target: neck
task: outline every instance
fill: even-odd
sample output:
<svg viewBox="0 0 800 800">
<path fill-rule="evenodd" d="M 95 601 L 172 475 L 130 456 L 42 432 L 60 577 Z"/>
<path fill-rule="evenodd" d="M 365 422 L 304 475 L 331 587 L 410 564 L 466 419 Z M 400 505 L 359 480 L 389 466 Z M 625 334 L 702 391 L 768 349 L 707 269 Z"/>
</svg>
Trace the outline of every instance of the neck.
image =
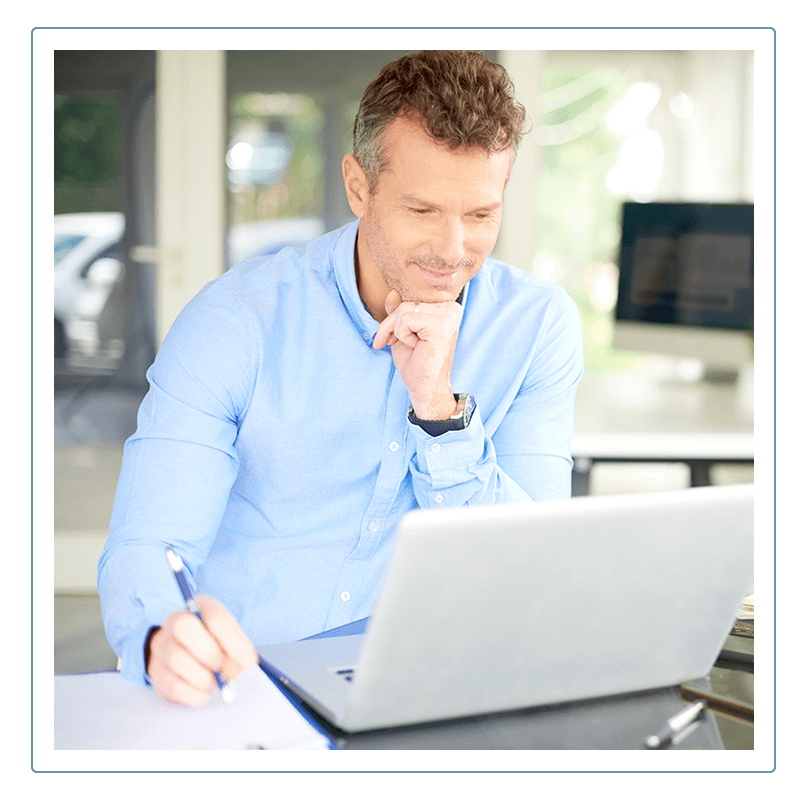
<svg viewBox="0 0 800 800">
<path fill-rule="evenodd" d="M 374 319 L 379 322 L 386 318 L 385 301 L 389 293 L 389 288 L 379 270 L 372 259 L 367 247 L 361 236 L 357 234 L 354 252 L 354 261 L 356 284 L 360 297 Z M 376 268 L 371 270 L 365 267 L 371 264 Z"/>
</svg>

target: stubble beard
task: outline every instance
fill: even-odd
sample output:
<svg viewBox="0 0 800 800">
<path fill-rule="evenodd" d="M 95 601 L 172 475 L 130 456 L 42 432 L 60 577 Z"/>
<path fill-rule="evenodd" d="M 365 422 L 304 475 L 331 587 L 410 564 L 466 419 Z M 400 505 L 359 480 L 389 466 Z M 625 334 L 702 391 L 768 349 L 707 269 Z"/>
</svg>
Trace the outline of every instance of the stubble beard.
<svg viewBox="0 0 800 800">
<path fill-rule="evenodd" d="M 390 291 L 397 290 L 403 302 L 421 302 L 425 299 L 417 295 L 408 285 L 404 277 L 404 271 L 399 256 L 389 241 L 377 217 L 368 213 L 365 220 L 364 240 Z M 416 264 L 430 270 L 441 272 L 454 270 L 442 258 L 433 254 L 423 254 L 407 258 L 403 264 L 406 269 L 412 269 Z M 456 267 L 468 271 L 474 268 L 477 258 L 463 258 Z"/>
</svg>

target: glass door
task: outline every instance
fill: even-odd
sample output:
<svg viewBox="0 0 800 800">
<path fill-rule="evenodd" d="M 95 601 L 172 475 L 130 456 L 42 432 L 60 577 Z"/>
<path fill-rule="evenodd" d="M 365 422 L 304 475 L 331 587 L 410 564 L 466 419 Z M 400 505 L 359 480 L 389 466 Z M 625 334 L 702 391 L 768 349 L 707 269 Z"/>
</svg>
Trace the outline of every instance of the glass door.
<svg viewBox="0 0 800 800">
<path fill-rule="evenodd" d="M 154 358 L 153 266 L 131 260 L 133 245 L 154 244 L 154 109 L 155 53 L 138 51 L 56 51 L 54 61 L 54 526 L 55 671 L 63 673 L 115 668 L 116 659 L 104 635 L 95 583 L 96 564 L 106 536 L 121 462 L 123 442 L 135 429 L 137 410 L 146 389 L 145 371 Z"/>
</svg>

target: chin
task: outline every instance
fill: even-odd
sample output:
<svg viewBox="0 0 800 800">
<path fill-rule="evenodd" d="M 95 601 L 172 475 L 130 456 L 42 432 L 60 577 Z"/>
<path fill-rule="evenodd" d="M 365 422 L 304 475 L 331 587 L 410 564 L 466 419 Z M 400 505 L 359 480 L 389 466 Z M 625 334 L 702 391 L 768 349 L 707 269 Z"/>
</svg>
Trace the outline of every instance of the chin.
<svg viewBox="0 0 800 800">
<path fill-rule="evenodd" d="M 427 288 L 419 292 L 419 296 L 413 299 L 417 302 L 435 303 L 452 301 L 456 300 L 464 287 L 460 287 L 458 290 L 446 289 Z"/>
</svg>

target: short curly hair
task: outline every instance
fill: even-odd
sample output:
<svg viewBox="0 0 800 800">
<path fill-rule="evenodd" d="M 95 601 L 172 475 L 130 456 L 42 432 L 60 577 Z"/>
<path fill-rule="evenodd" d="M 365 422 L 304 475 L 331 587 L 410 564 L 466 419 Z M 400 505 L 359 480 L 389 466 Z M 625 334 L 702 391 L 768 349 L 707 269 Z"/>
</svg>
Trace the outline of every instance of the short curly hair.
<svg viewBox="0 0 800 800">
<path fill-rule="evenodd" d="M 389 167 L 384 145 L 384 133 L 395 118 L 406 117 L 420 121 L 432 137 L 451 148 L 476 147 L 490 153 L 511 149 L 514 156 L 524 133 L 525 109 L 514 98 L 514 86 L 506 70 L 477 52 L 444 50 L 440 51 L 425 51 L 405 56 L 385 66 L 365 91 L 355 118 L 353 134 L 353 155 L 366 173 L 370 192 L 374 192 L 380 172 Z"/>
</svg>

